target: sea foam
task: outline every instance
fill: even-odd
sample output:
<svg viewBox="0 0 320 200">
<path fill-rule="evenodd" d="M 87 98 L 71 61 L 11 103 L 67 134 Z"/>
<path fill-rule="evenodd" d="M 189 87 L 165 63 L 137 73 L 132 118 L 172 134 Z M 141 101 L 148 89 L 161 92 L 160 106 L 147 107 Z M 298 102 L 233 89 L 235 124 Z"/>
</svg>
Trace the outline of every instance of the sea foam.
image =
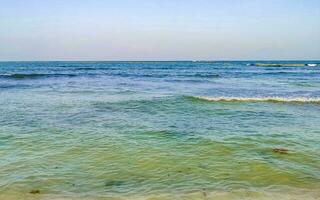
<svg viewBox="0 0 320 200">
<path fill-rule="evenodd" d="M 197 96 L 192 96 L 191 98 L 193 99 L 206 101 L 215 102 L 274 102 L 276 103 L 277 102 L 282 103 L 280 102 L 287 103 L 319 103 L 320 105 L 320 97 L 274 97 L 215 97 Z"/>
</svg>

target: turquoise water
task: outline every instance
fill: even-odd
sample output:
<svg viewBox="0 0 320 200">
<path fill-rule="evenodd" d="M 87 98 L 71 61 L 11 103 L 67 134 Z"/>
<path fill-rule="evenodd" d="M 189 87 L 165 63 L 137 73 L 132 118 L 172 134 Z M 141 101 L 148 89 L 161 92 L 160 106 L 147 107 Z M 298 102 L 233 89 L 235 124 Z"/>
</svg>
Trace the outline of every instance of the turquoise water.
<svg viewBox="0 0 320 200">
<path fill-rule="evenodd" d="M 320 177 L 320 67 L 311 67 L 303 66 L 307 61 L 270 62 L 257 66 L 247 64 L 255 62 L 4 62 L 0 63 L 0 199 L 55 199 L 59 198 L 74 199 L 180 199 L 204 199 L 219 196 L 226 199 L 249 198 L 272 198 L 280 195 L 281 199 L 295 197 L 303 199 L 319 199 Z M 285 154 L 273 151 L 274 148 L 284 148 L 289 151 Z M 282 65 L 264 65 L 269 63 Z"/>
</svg>

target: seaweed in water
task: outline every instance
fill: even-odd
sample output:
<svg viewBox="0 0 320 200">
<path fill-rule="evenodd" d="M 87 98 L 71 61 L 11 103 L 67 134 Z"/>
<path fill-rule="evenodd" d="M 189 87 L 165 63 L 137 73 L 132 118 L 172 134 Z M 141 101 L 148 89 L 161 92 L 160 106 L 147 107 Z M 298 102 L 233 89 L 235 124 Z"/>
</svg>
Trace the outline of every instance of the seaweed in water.
<svg viewBox="0 0 320 200">
<path fill-rule="evenodd" d="M 125 182 L 123 181 L 109 180 L 111 181 L 106 181 L 105 184 L 105 186 L 110 187 L 116 186 L 120 186 L 125 184 Z"/>
<path fill-rule="evenodd" d="M 273 151 L 275 153 L 284 154 L 288 154 L 288 149 L 280 148 L 273 148 L 272 152 Z"/>
<path fill-rule="evenodd" d="M 40 194 L 40 190 L 38 189 L 33 189 L 29 192 L 32 194 Z"/>
</svg>

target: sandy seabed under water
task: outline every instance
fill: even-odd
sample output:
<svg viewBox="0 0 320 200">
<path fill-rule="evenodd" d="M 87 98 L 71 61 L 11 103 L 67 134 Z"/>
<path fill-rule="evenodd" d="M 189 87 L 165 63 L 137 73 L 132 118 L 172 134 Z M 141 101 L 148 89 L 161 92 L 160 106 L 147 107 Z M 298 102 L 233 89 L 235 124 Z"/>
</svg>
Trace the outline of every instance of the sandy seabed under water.
<svg viewBox="0 0 320 200">
<path fill-rule="evenodd" d="M 39 62 L 0 62 L 0 200 L 101 200 L 106 199 L 123 200 L 143 199 L 150 200 L 227 199 L 320 200 L 320 78 L 320 68 L 306 66 L 319 61 L 274 61 L 255 63 L 222 61 L 218 62 Z"/>
<path fill-rule="evenodd" d="M 215 199 L 224 200 L 234 200 L 238 199 L 249 200 L 272 200 L 276 199 L 281 200 L 320 200 L 320 190 L 314 191 L 316 190 L 292 189 L 288 190 L 274 191 L 269 191 L 261 192 L 241 190 L 229 191 L 196 191 L 188 193 L 159 193 L 139 195 L 113 194 L 101 196 L 85 195 L 79 195 L 71 194 L 73 195 L 48 194 L 42 191 L 38 194 L 24 193 L 16 193 L 12 191 L 6 193 L 0 194 L 0 199 L 3 200 L 128 200 L 194 200 L 211 200 Z"/>
</svg>

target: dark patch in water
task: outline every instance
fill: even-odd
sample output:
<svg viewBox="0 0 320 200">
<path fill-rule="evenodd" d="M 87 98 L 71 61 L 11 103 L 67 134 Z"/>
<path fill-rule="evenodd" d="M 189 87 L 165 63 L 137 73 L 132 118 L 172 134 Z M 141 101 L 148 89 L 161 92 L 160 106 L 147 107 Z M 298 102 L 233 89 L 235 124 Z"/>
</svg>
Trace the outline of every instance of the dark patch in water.
<svg viewBox="0 0 320 200">
<path fill-rule="evenodd" d="M 188 75 L 183 75 L 186 76 L 192 77 L 207 78 L 218 78 L 221 76 L 218 74 L 204 74 L 196 73 L 198 74 Z"/>
<path fill-rule="evenodd" d="M 199 164 L 198 167 L 202 169 L 208 169 L 209 168 L 208 165 L 203 164 Z"/>
<path fill-rule="evenodd" d="M 24 89 L 32 87 L 36 87 L 35 86 L 31 86 L 23 84 L 0 84 L 0 90 L 4 90 L 15 89 Z"/>
<path fill-rule="evenodd" d="M 204 197 L 207 197 L 206 188 L 202 188 L 202 193 Z"/>
<path fill-rule="evenodd" d="M 275 153 L 284 154 L 288 154 L 288 149 L 282 148 L 274 148 L 271 150 Z"/>
<path fill-rule="evenodd" d="M 6 140 L 10 139 L 14 137 L 13 135 L 3 135 L 5 136 L 1 136 L 0 139 L 1 140 Z"/>
<path fill-rule="evenodd" d="M 175 82 L 180 83 L 178 82 L 187 83 L 202 83 L 209 82 L 209 80 L 194 79 L 173 79 L 171 80 L 166 80 L 166 82 Z"/>
<path fill-rule="evenodd" d="M 109 180 L 111 181 L 106 181 L 105 184 L 105 186 L 109 187 L 120 186 L 124 185 L 126 183 L 124 181 L 114 180 Z"/>
<path fill-rule="evenodd" d="M 94 70 L 100 70 L 104 68 L 90 67 L 77 67 L 79 68 L 75 68 L 75 70 L 91 71 Z"/>
<path fill-rule="evenodd" d="M 33 189 L 28 193 L 35 194 L 40 194 L 40 190 L 38 189 Z"/>
</svg>

